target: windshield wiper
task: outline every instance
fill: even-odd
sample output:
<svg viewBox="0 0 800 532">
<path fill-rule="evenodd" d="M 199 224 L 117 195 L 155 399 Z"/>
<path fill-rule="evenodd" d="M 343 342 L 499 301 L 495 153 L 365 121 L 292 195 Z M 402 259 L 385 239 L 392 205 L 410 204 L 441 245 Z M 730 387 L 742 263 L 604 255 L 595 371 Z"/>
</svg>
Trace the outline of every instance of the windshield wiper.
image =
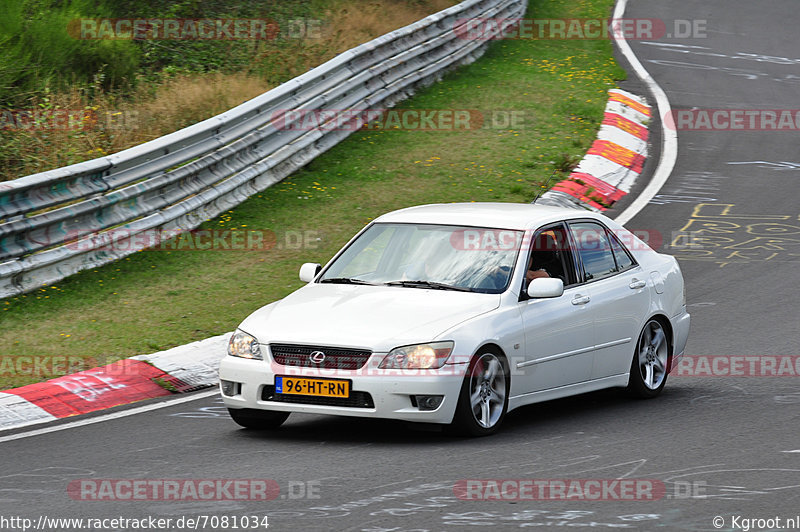
<svg viewBox="0 0 800 532">
<path fill-rule="evenodd" d="M 339 277 L 335 278 L 326 278 L 321 280 L 320 283 L 346 284 L 369 285 L 375 285 L 375 283 L 370 282 L 355 278 Z"/>
<path fill-rule="evenodd" d="M 466 292 L 472 292 L 473 290 L 469 288 L 457 286 L 441 283 L 423 280 L 399 280 L 385 283 L 383 284 L 390 286 L 399 286 L 417 288 L 427 288 L 445 290 L 450 290 Z"/>
</svg>

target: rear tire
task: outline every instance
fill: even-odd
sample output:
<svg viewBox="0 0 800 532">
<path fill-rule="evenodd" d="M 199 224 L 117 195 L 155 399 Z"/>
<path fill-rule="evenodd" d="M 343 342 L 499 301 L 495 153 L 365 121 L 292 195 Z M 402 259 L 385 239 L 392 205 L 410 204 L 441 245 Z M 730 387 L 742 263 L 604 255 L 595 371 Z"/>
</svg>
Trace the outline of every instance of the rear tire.
<svg viewBox="0 0 800 532">
<path fill-rule="evenodd" d="M 507 411 L 510 386 L 510 373 L 505 356 L 497 349 L 484 348 L 472 359 L 462 385 L 454 418 L 450 428 L 451 432 L 465 436 L 486 436 L 497 432 L 504 419 Z"/>
<path fill-rule="evenodd" d="M 671 362 L 670 343 L 666 329 L 657 319 L 651 318 L 644 326 L 638 339 L 630 370 L 628 390 L 633 396 L 641 398 L 652 398 L 658 396 L 666 384 L 668 372 Z"/>
<path fill-rule="evenodd" d="M 282 412 L 251 409 L 238 409 L 228 408 L 229 413 L 234 422 L 245 428 L 255 430 L 267 430 L 276 429 L 286 421 L 290 414 L 289 412 Z"/>
</svg>

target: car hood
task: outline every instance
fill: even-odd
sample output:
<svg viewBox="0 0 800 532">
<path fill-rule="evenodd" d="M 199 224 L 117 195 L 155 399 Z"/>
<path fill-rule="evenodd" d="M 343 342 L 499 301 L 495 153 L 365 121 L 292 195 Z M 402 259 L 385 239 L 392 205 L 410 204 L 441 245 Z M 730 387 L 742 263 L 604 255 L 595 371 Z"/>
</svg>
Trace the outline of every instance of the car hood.
<svg viewBox="0 0 800 532">
<path fill-rule="evenodd" d="M 311 283 L 281 300 L 261 308 L 249 316 L 240 326 L 242 330 L 255 336 L 262 343 L 289 343 L 324 346 L 338 346 L 369 349 L 375 352 L 385 352 L 398 346 L 447 338 L 436 338 L 443 333 L 463 321 L 498 308 L 501 295 L 401 287 L 325 284 Z"/>
</svg>

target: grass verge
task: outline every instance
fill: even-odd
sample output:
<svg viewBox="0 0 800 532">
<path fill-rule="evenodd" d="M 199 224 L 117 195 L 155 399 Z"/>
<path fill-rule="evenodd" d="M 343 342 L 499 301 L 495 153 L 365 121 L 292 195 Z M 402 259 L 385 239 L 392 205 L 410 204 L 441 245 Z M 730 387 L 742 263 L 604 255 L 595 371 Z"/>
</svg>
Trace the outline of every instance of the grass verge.
<svg viewBox="0 0 800 532">
<path fill-rule="evenodd" d="M 606 40 L 513 40 L 494 42 L 482 59 L 453 73 L 400 106 L 406 109 L 476 109 L 499 118 L 497 127 L 449 131 L 360 130 L 297 173 L 214 220 L 207 221 L 203 228 L 266 232 L 277 236 L 277 245 L 266 251 L 143 251 L 117 263 L 79 274 L 57 285 L 0 302 L 0 389 L 53 377 L 45 371 L 30 375 L 8 370 L 8 361 L 20 356 L 85 358 L 92 361 L 151 352 L 230 331 L 250 312 L 302 286 L 296 274 L 301 262 L 326 262 L 358 229 L 383 212 L 416 204 L 461 201 L 529 202 L 556 168 L 567 172 L 594 140 L 603 115 L 607 92 L 624 73 L 613 60 L 611 43 Z M 608 18 L 614 0 L 532 0 L 527 16 L 539 18 Z M 505 112 L 520 111 L 525 120 L 514 129 L 500 126 Z M 309 236 L 307 245 L 295 246 L 298 236 Z"/>
<path fill-rule="evenodd" d="M 111 3 L 109 13 L 85 0 L 65 0 L 64 5 L 44 7 L 31 24 L 24 24 L 23 4 L 46 0 L 11 0 L 7 6 L 0 4 L 0 47 L 10 48 L 8 60 L 0 61 L 0 182 L 114 153 L 167 134 L 220 113 L 309 70 L 348 49 L 455 4 L 456 0 L 286 0 L 278 2 L 220 0 L 212 5 L 146 0 Z M 68 21 L 99 16 L 151 19 L 193 17 L 205 19 L 263 17 L 265 11 L 285 32 L 267 41 L 233 40 L 81 40 L 67 34 Z M 12 109 L 36 111 L 48 117 L 57 111 L 70 111 L 72 128 L 60 129 L 28 126 L 28 120 L 18 122 Z M 122 58 L 110 54 L 130 53 L 130 62 L 122 68 Z M 314 22 L 313 33 L 297 22 L 307 19 Z M 16 28 L 6 11 L 16 6 Z M 89 53 L 98 55 L 92 61 L 86 58 Z M 46 49 L 33 54 L 37 46 Z M 72 12 L 79 8 L 89 11 Z"/>
</svg>

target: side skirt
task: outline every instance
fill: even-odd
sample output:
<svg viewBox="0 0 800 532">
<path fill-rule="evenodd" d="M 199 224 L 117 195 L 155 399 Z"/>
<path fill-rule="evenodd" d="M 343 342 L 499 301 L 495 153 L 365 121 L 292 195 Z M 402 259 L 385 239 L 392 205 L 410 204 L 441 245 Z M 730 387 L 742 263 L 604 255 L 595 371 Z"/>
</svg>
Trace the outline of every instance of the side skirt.
<svg viewBox="0 0 800 532">
<path fill-rule="evenodd" d="M 513 396 L 509 398 L 509 411 L 525 405 L 566 397 L 613 387 L 624 387 L 628 385 L 629 373 L 624 373 L 603 378 L 530 393 Z"/>
</svg>

